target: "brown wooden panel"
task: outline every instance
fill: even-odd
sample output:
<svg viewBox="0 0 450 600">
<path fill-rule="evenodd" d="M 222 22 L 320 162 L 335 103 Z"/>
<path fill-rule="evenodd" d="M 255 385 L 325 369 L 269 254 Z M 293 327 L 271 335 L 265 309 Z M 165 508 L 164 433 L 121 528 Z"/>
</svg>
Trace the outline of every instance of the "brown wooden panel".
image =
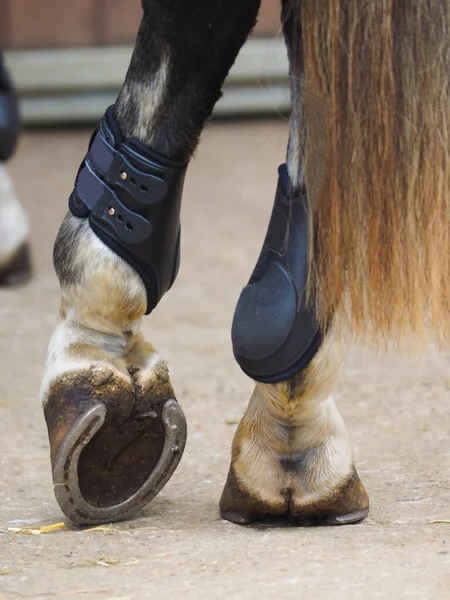
<svg viewBox="0 0 450 600">
<path fill-rule="evenodd" d="M 7 0 L 0 0 L 0 50 L 6 48 L 8 44 L 8 39 L 7 32 L 8 34 L 7 23 L 7 12 L 8 8 L 7 4 Z"/>
<path fill-rule="evenodd" d="M 56 47 L 89 46 L 95 43 L 95 0 L 8 0 L 8 47 L 13 48 L 49 48 Z M 1 3 L 7 0 L 0 0 Z"/>
<path fill-rule="evenodd" d="M 98 43 L 105 44 L 119 44 L 134 43 L 142 15 L 142 9 L 141 0 L 101 0 L 102 8 L 101 22 L 98 28 L 99 34 Z"/>
<path fill-rule="evenodd" d="M 142 14 L 141 0 L 98 0 L 102 5 L 101 23 L 99 25 L 99 37 L 98 42 L 104 44 L 110 44 L 133 43 L 135 39 Z M 280 0 L 262 0 L 258 22 L 255 29 L 254 34 L 258 36 L 270 35 L 274 35 L 279 31 L 280 25 Z"/>
<path fill-rule="evenodd" d="M 273 36 L 280 31 L 280 24 L 281 0 L 262 0 L 258 21 L 254 31 L 254 35 L 261 36 Z"/>
<path fill-rule="evenodd" d="M 0 44 L 10 48 L 44 48 L 90 46 L 100 44 L 106 45 L 125 44 L 134 42 L 142 14 L 141 0 L 0 0 Z M 261 36 L 273 36 L 280 31 L 280 0 L 262 0 L 261 10 L 254 35 Z"/>
</svg>

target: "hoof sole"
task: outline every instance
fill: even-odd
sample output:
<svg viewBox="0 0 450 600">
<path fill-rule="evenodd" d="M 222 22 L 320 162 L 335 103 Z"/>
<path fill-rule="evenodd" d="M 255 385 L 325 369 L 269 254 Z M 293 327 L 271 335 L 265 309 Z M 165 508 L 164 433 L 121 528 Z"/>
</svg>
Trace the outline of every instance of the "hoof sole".
<svg viewBox="0 0 450 600">
<path fill-rule="evenodd" d="M 187 429 L 184 414 L 176 400 L 170 398 L 159 401 L 150 400 L 137 411 L 138 402 L 132 400 L 124 391 L 127 382 L 109 382 L 109 402 L 98 400 L 93 391 L 78 387 L 62 389 L 49 397 L 44 411 L 49 433 L 55 496 L 64 514 L 73 522 L 80 525 L 93 525 L 125 520 L 148 504 L 170 479 L 182 457 L 186 441 Z"/>
</svg>

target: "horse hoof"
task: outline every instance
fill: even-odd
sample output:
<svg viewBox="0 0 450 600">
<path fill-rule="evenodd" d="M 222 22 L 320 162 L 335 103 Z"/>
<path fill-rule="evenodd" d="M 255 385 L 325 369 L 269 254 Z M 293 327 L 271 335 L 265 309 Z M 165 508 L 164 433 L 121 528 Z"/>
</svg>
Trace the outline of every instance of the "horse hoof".
<svg viewBox="0 0 450 600">
<path fill-rule="evenodd" d="M 64 514 L 73 522 L 80 525 L 107 523 L 126 519 L 149 503 L 168 481 L 174 472 L 182 456 L 185 447 L 187 431 L 184 414 L 179 404 L 167 393 L 172 391 L 155 383 L 146 390 L 136 389 L 125 379 L 111 373 L 99 384 L 93 383 L 93 377 L 66 375 L 52 386 L 44 410 L 49 435 L 55 496 Z"/>
<path fill-rule="evenodd" d="M 366 491 L 354 466 L 349 476 L 336 487 L 334 491 L 324 494 L 324 498 L 316 498 L 303 501 L 302 497 L 294 497 L 290 510 L 290 517 L 300 525 L 345 525 L 359 522 L 369 515 L 369 499 Z"/>
<path fill-rule="evenodd" d="M 324 494 L 323 499 L 316 495 L 302 498 L 301 494 L 294 494 L 288 490 L 283 490 L 278 501 L 272 502 L 264 501 L 259 497 L 248 492 L 238 480 L 232 466 L 220 501 L 220 511 L 222 518 L 237 524 L 249 524 L 253 522 L 276 517 L 283 517 L 289 519 L 290 523 L 297 526 L 328 525 L 343 525 L 356 523 L 366 518 L 369 513 L 369 499 L 355 468 L 351 473 L 333 492 Z"/>
<path fill-rule="evenodd" d="M 24 243 L 16 251 L 6 263 L 0 266 L 0 286 L 12 286 L 22 284 L 27 282 L 30 280 L 32 273 L 32 269 L 30 255 L 30 251 L 28 243 Z"/>
</svg>

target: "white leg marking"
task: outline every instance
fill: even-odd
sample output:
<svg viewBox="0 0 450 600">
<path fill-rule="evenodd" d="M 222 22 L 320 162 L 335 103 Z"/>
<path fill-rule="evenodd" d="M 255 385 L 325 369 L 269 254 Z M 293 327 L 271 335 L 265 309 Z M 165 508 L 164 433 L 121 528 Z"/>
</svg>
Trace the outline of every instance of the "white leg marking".
<svg viewBox="0 0 450 600">
<path fill-rule="evenodd" d="M 151 80 L 147 81 L 132 81 L 126 82 L 120 94 L 120 100 L 117 106 L 125 107 L 131 103 L 135 106 L 139 112 L 134 129 L 129 132 L 130 137 L 135 137 L 148 145 L 152 145 L 152 132 L 154 129 L 154 119 L 159 108 L 163 105 L 165 92 L 167 88 L 167 83 L 169 75 L 169 55 L 165 52 L 161 57 L 161 63 L 159 68 L 152 76 Z"/>
<path fill-rule="evenodd" d="M 273 411 L 272 399 L 274 394 L 274 386 L 257 385 L 245 417 L 253 423 L 254 427 L 244 427 L 248 434 L 241 440 L 239 456 L 235 464 L 235 468 L 249 490 L 257 491 L 260 497 L 264 502 L 276 504 L 280 499 L 280 488 L 289 488 L 297 498 L 297 504 L 308 504 L 333 492 L 339 483 L 349 477 L 353 467 L 353 448 L 349 438 L 345 424 L 331 396 L 325 399 L 319 398 L 302 407 L 298 407 L 293 418 L 284 420 Z M 295 471 L 284 472 L 279 459 L 290 461 L 300 460 L 305 462 L 301 474 Z"/>
<path fill-rule="evenodd" d="M 108 370 L 115 370 L 122 375 L 126 374 L 126 368 L 122 371 L 118 368 L 131 336 L 138 332 L 141 319 L 133 317 L 126 310 L 129 304 L 136 306 L 138 313 L 140 307 L 145 306 L 146 295 L 144 286 L 139 276 L 127 263 L 103 244 L 91 230 L 86 220 L 78 232 L 77 245 L 73 255 L 67 259 L 74 274 L 74 282 L 61 286 L 62 306 L 58 321 L 50 341 L 45 370 L 41 386 L 40 397 L 42 402 L 46 401 L 50 385 L 59 376 L 72 371 L 86 369 L 103 362 Z M 88 351 L 85 359 L 82 352 L 69 352 L 77 346 L 87 346 L 98 350 L 103 359 L 99 361 L 92 358 Z M 71 228 L 80 226 L 80 220 L 70 215 L 64 223 L 62 236 L 71 236 Z"/>
</svg>

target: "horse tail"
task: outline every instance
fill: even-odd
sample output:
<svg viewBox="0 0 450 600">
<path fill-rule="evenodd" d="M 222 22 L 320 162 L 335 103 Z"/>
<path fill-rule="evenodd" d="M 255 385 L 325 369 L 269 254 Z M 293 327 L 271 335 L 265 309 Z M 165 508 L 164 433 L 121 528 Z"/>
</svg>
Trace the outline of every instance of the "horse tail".
<svg viewBox="0 0 450 600">
<path fill-rule="evenodd" d="M 313 226 L 310 279 L 321 325 L 342 325 L 358 340 L 376 347 L 390 340 L 404 347 L 416 343 L 421 347 L 430 341 L 448 342 L 450 338 L 450 0 L 376 0 L 292 0 L 291 8 L 296 12 L 302 38 L 295 51 L 300 58 L 295 63 L 298 95 L 294 100 L 302 120 L 298 128 L 298 147 L 302 149 L 305 185 L 309 197 Z"/>
</svg>

